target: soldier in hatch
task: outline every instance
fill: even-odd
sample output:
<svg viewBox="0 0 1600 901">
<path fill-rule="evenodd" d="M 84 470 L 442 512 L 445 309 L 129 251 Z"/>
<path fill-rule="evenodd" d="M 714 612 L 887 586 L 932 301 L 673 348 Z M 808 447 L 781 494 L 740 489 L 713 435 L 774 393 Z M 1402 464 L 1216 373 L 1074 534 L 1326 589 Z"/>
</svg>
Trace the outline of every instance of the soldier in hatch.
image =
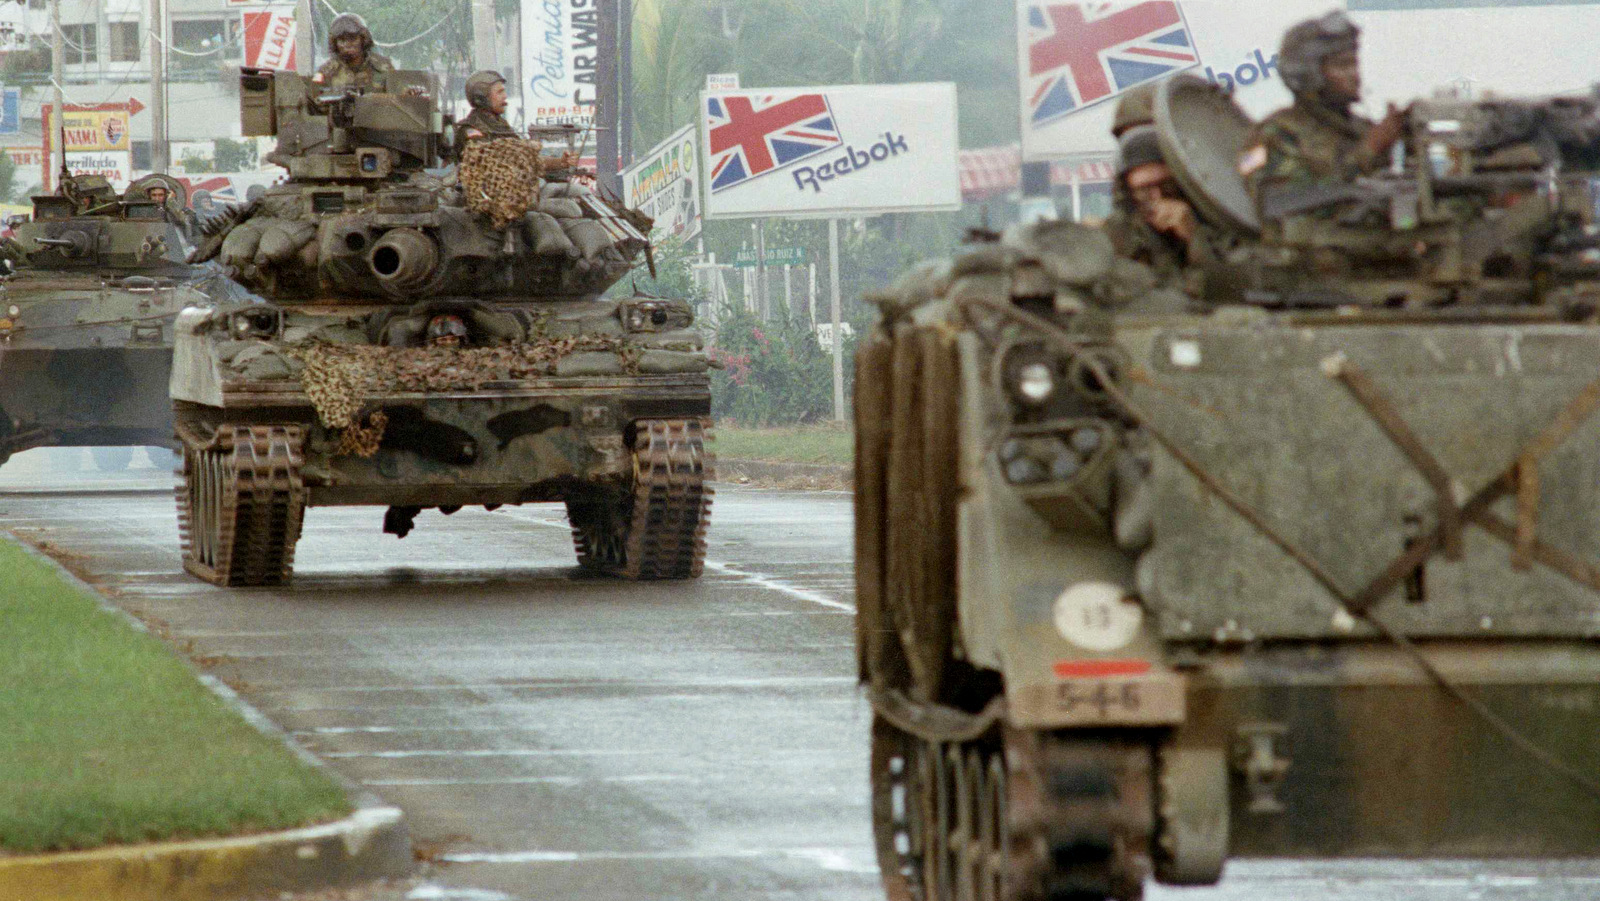
<svg viewBox="0 0 1600 901">
<path fill-rule="evenodd" d="M 1178 184 L 1164 158 L 1156 129 L 1149 125 L 1135 125 L 1120 137 L 1113 212 L 1103 225 L 1118 255 L 1148 265 L 1162 285 L 1181 288 L 1196 296 L 1203 294 L 1202 273 L 1221 258 L 1226 237 L 1203 221 Z"/>
<path fill-rule="evenodd" d="M 332 56 L 318 71 L 313 80 L 327 88 L 337 90 L 355 89 L 370 90 L 379 84 L 380 77 L 395 70 L 392 62 L 384 56 L 373 52 L 374 41 L 363 19 L 358 14 L 344 13 L 335 18 L 329 29 L 329 49 Z"/>
<path fill-rule="evenodd" d="M 1386 117 L 1378 124 L 1354 114 L 1350 108 L 1361 99 L 1362 85 L 1359 56 L 1360 29 L 1340 11 L 1295 25 L 1286 33 L 1279 55 L 1280 74 L 1294 95 L 1294 104 L 1260 122 L 1240 159 L 1239 168 L 1259 206 L 1264 192 L 1281 187 L 1301 188 L 1349 182 L 1386 166 L 1391 150 L 1402 137 L 1408 111 L 1390 105 Z"/>
<path fill-rule="evenodd" d="M 464 149 L 468 141 L 520 137 L 504 118 L 508 103 L 505 78 L 496 71 L 484 70 L 470 76 L 465 86 L 465 94 L 472 111 L 457 127 L 457 150 Z"/>
</svg>

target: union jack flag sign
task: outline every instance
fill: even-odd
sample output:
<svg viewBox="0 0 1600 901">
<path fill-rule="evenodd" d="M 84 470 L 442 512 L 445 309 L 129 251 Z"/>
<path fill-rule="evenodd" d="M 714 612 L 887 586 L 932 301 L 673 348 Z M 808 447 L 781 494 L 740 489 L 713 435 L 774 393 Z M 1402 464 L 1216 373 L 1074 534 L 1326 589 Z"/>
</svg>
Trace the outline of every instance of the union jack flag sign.
<svg viewBox="0 0 1600 901">
<path fill-rule="evenodd" d="M 792 96 L 716 96 L 707 98 L 707 117 L 711 192 L 716 193 L 778 170 L 790 164 L 842 145 L 842 138 L 826 97 L 823 93 Z"/>
<path fill-rule="evenodd" d="M 1034 126 L 1046 124 L 1082 108 L 1117 95 L 1140 84 L 1198 65 L 1200 60 L 1178 1 L 1136 2 L 1034 2 L 1027 9 L 1025 75 L 1028 92 L 1028 113 Z"/>
</svg>

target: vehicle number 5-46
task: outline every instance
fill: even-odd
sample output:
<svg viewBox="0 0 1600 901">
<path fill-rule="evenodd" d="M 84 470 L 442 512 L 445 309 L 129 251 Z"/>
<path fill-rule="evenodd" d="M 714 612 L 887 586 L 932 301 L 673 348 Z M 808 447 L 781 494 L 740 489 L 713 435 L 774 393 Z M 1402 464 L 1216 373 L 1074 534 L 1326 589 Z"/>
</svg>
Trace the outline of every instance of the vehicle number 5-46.
<svg viewBox="0 0 1600 901">
<path fill-rule="evenodd" d="M 1064 682 L 1056 684 L 1056 702 L 1060 711 L 1071 716 L 1098 719 L 1137 717 L 1144 704 L 1144 685 L 1136 681 L 1094 680 L 1078 682 Z"/>
</svg>

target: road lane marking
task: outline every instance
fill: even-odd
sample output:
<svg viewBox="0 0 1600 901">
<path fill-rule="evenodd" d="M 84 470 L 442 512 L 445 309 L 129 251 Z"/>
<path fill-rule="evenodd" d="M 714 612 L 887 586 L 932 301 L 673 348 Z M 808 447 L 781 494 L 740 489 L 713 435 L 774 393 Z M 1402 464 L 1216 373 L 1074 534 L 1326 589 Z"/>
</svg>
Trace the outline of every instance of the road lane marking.
<svg viewBox="0 0 1600 901">
<path fill-rule="evenodd" d="M 512 785 L 548 785 L 575 786 L 597 784 L 640 784 L 699 783 L 699 779 L 680 775 L 643 775 L 604 777 L 540 776 L 471 779 L 465 778 L 363 780 L 364 785 L 376 787 L 428 787 Z"/>
<path fill-rule="evenodd" d="M 460 750 L 440 749 L 436 750 L 408 750 L 361 752 L 341 752 L 321 753 L 317 756 L 332 759 L 361 759 L 365 758 L 386 759 L 439 758 L 550 757 L 593 756 L 648 756 L 659 752 L 631 750 L 536 749 L 466 749 Z"/>
<path fill-rule="evenodd" d="M 705 564 L 705 568 L 732 577 L 739 582 L 778 592 L 794 598 L 844 612 L 854 613 L 856 609 L 853 605 L 814 591 L 796 586 L 778 578 L 761 574 L 748 572 L 732 565 L 708 560 Z"/>
<path fill-rule="evenodd" d="M 440 858 L 442 862 L 454 864 L 519 864 L 699 860 L 791 859 L 812 863 L 827 871 L 869 874 L 878 874 L 877 863 L 864 859 L 863 853 L 854 849 L 801 847 L 782 849 L 724 849 L 624 852 L 587 852 L 538 850 L 515 852 L 460 852 L 443 854 Z"/>
<path fill-rule="evenodd" d="M 603 688 L 641 688 L 662 687 L 685 688 L 785 688 L 830 685 L 856 685 L 857 678 L 845 676 L 816 676 L 812 677 L 781 677 L 734 679 L 631 679 L 578 681 L 550 680 L 482 684 L 474 683 L 429 685 L 333 686 L 307 687 L 252 687 L 253 694 L 309 694 L 342 692 L 367 693 L 468 691 L 504 691 L 521 689 L 560 690 Z"/>
<path fill-rule="evenodd" d="M 454 888 L 432 884 L 424 884 L 413 889 L 405 896 L 408 901 L 512 901 L 511 896 L 497 891 L 461 888 Z"/>
</svg>

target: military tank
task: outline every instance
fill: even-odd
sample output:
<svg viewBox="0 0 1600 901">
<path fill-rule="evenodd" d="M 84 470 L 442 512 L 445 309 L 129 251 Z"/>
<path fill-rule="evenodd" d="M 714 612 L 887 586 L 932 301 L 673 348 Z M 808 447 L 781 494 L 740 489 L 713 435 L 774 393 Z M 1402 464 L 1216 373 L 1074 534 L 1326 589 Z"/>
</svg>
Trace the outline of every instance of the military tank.
<svg viewBox="0 0 1600 901">
<path fill-rule="evenodd" d="M 331 92 L 293 72 L 241 71 L 241 109 L 245 133 L 279 138 L 270 160 L 288 169 L 288 179 L 219 222 L 195 252 L 194 261 L 214 260 L 244 285 L 269 299 L 266 307 L 211 303 L 180 314 L 170 397 L 185 459 L 177 497 L 185 568 L 203 579 L 226 585 L 274 585 L 288 580 L 307 505 L 384 505 L 384 531 L 404 537 L 425 508 L 450 514 L 465 506 L 565 502 L 580 563 L 593 570 L 631 579 L 693 579 L 702 570 L 710 503 L 708 358 L 686 301 L 657 297 L 602 298 L 647 253 L 649 221 L 569 180 L 567 164 L 540 156 L 538 144 L 513 138 L 449 148 L 435 78 L 426 72 L 388 72 L 374 91 Z M 462 157 L 457 171 L 437 168 L 446 153 Z"/>
<path fill-rule="evenodd" d="M 873 830 L 890 899 L 1138 899 L 1150 877 L 1170 885 L 1215 884 L 1230 858 L 1562 858 L 1600 854 L 1600 745 L 1593 726 L 1600 688 L 1600 519 L 1593 474 L 1600 465 L 1600 257 L 1590 183 L 1596 172 L 1600 110 L 1595 97 L 1416 105 L 1403 170 L 1352 184 L 1250 199 L 1234 168 L 1251 124 L 1229 99 L 1201 80 L 1179 76 L 1158 91 L 1156 116 L 1168 162 L 1203 215 L 1239 231 L 1233 296 L 1213 305 L 1157 289 L 1149 271 L 1114 257 L 1102 232 L 1067 222 L 1017 227 L 950 262 L 925 264 L 877 299 L 884 315 L 860 351 L 856 383 L 858 664 L 874 710 L 871 756 Z"/>
<path fill-rule="evenodd" d="M 126 446 L 172 446 L 171 406 L 167 398 L 174 320 L 182 308 L 205 302 L 211 291 L 248 296 L 211 269 L 186 265 L 184 235 L 174 211 L 183 204 L 183 187 L 176 180 L 158 174 L 138 180 L 120 195 L 103 176 L 68 176 L 55 194 L 32 198 L 33 215 L 0 244 L 8 270 L 0 280 L 0 464 L 15 453 L 42 446 L 90 446 L 105 468 L 127 463 Z M 164 205 L 150 201 L 146 191 L 155 184 L 167 188 L 174 198 Z"/>
</svg>

